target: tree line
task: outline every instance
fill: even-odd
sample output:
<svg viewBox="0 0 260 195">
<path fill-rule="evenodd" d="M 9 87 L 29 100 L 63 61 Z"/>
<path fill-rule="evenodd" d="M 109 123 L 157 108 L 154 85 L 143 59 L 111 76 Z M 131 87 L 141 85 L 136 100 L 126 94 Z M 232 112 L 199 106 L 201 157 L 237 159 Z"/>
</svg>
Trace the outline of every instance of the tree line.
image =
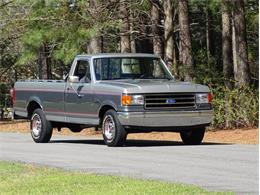
<svg viewBox="0 0 260 195">
<path fill-rule="evenodd" d="M 29 78 L 52 79 L 61 79 L 63 74 L 69 67 L 71 61 L 76 54 L 89 53 L 120 52 L 154 53 L 164 59 L 168 67 L 178 80 L 193 81 L 209 85 L 213 92 L 217 92 L 215 105 L 219 112 L 219 120 L 216 114 L 216 123 L 224 126 L 247 126 L 258 121 L 256 108 L 246 119 L 239 115 L 232 116 L 234 112 L 241 112 L 233 110 L 234 104 L 249 110 L 252 106 L 242 104 L 246 101 L 258 105 L 258 70 L 259 62 L 258 57 L 258 2 L 253 0 L 70 0 L 66 1 L 56 0 L 2 0 L 0 4 L 0 26 L 1 30 L 0 41 L 0 82 L 11 83 L 18 79 Z M 252 92 L 253 99 L 235 99 L 236 95 L 246 93 L 245 98 Z"/>
</svg>

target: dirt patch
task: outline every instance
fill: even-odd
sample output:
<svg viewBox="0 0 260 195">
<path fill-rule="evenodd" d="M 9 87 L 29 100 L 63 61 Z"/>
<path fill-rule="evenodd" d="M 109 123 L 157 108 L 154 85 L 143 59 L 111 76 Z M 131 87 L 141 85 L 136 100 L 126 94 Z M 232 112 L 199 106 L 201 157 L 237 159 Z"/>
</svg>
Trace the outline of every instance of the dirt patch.
<svg viewBox="0 0 260 195">
<path fill-rule="evenodd" d="M 203 142 L 223 143 L 244 144 L 259 144 L 259 138 L 258 140 L 259 131 L 257 128 L 255 129 L 243 129 L 225 130 L 211 131 L 207 131 L 204 138 Z M 168 140 L 181 141 L 180 135 L 177 133 L 173 133 L 167 132 L 163 133 L 159 132 L 151 132 L 153 133 L 141 134 L 131 134 L 127 137 L 133 139 L 141 139 L 162 140 Z"/>
<path fill-rule="evenodd" d="M 253 128 L 251 129 L 241 129 L 229 130 L 207 131 L 203 142 L 225 143 L 248 144 L 259 144 L 259 128 Z M 166 140 L 181 141 L 180 137 L 178 133 L 171 133 L 167 132 L 163 133 L 159 132 L 153 132 L 149 133 L 129 134 L 127 139 L 136 139 L 159 140 Z M 0 132 L 12 132 L 29 133 L 29 123 L 26 121 L 20 121 L 16 122 L 0 122 Z M 64 128 L 61 132 L 55 131 L 54 132 L 55 135 L 70 135 L 89 136 L 100 137 L 102 136 L 100 131 L 95 131 L 94 128 L 85 129 L 79 133 L 73 133 L 68 129 Z"/>
</svg>

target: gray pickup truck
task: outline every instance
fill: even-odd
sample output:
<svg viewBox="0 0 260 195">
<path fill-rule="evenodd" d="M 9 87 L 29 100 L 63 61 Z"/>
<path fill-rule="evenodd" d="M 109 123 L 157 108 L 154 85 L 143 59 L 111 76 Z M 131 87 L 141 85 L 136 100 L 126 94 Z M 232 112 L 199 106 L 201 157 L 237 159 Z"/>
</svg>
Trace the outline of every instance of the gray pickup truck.
<svg viewBox="0 0 260 195">
<path fill-rule="evenodd" d="M 128 133 L 133 133 L 157 131 L 162 131 L 179 132 L 184 143 L 187 144 L 201 144 L 205 131 L 205 127 L 209 125 L 212 120 L 213 114 L 211 103 L 212 96 L 207 86 L 185 82 L 179 82 L 174 79 L 164 62 L 157 56 L 149 54 L 98 54 L 96 55 L 80 55 L 76 56 L 73 62 L 69 73 L 65 80 L 29 80 L 16 82 L 13 91 L 13 98 L 15 115 L 21 116 L 30 119 L 31 134 L 34 141 L 38 143 L 48 142 L 52 135 L 53 128 L 59 129 L 66 127 L 75 132 L 80 132 L 83 128 L 94 127 L 101 127 L 105 144 L 109 146 L 121 146 L 125 143 Z"/>
</svg>

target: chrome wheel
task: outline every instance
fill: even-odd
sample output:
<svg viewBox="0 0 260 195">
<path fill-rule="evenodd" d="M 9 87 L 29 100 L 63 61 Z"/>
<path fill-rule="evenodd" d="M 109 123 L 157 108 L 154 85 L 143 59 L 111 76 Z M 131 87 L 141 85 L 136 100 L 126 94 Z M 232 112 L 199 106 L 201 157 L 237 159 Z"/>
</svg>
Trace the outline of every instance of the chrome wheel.
<svg viewBox="0 0 260 195">
<path fill-rule="evenodd" d="M 32 117 L 31 122 L 31 127 L 32 135 L 37 138 L 38 137 L 40 136 L 40 133 L 42 129 L 42 122 L 40 116 L 38 114 L 34 114 Z"/>
<path fill-rule="evenodd" d="M 122 146 L 125 142 L 127 137 L 127 133 L 122 125 L 118 119 L 117 112 L 114 110 L 111 109 L 105 112 L 102 122 L 102 132 L 104 141 L 107 146 L 111 147 Z"/>
<path fill-rule="evenodd" d="M 105 116 L 103 124 L 103 132 L 106 137 L 108 140 L 112 140 L 114 138 L 116 129 L 114 120 L 112 116 L 110 115 L 106 115 L 108 116 Z"/>
</svg>

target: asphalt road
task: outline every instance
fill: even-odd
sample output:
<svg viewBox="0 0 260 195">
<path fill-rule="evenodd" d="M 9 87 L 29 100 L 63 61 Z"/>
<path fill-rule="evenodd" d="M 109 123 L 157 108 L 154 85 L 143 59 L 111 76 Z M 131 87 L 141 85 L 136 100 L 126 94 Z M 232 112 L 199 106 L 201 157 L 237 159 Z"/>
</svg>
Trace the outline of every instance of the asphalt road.
<svg viewBox="0 0 260 195">
<path fill-rule="evenodd" d="M 53 136 L 51 142 L 47 144 L 37 144 L 33 142 L 29 134 L 5 133 L 0 133 L 0 160 L 17 161 L 32 163 L 63 168 L 65 169 L 80 170 L 91 172 L 106 174 L 121 175 L 142 178 L 166 180 L 167 181 L 197 185 L 213 191 L 232 191 L 241 194 L 258 194 L 258 145 L 234 145 L 205 143 L 199 146 L 184 146 L 181 142 L 165 141 L 160 141 L 128 140 L 125 147 L 117 148 L 110 148 L 104 145 L 102 140 L 84 137 Z"/>
</svg>

